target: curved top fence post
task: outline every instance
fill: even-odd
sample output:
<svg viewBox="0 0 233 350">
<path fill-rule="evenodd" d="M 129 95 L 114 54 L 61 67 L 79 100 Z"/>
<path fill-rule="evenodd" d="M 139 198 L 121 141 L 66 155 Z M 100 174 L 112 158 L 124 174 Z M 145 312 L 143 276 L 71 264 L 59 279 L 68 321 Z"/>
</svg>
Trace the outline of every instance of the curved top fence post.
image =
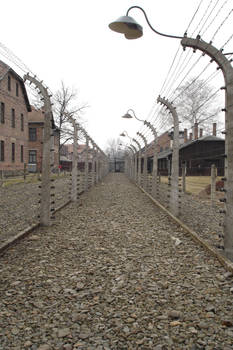
<svg viewBox="0 0 233 350">
<path fill-rule="evenodd" d="M 215 61 L 222 71 L 226 85 L 222 88 L 225 90 L 225 108 L 222 110 L 225 111 L 225 152 L 226 156 L 225 161 L 225 184 L 226 198 L 225 209 L 224 238 L 224 243 L 225 255 L 233 262 L 233 229 L 232 231 L 233 223 L 233 68 L 231 64 L 232 60 L 228 60 L 225 56 L 222 51 L 214 47 L 211 43 L 206 43 L 198 35 L 196 39 L 185 37 L 181 40 L 181 44 L 184 48 L 189 47 L 194 49 L 194 53 L 197 49 L 211 57 L 211 61 Z"/>
<path fill-rule="evenodd" d="M 28 80 L 29 82 L 34 84 L 39 91 L 42 96 L 42 100 L 44 101 L 44 124 L 43 147 L 42 166 L 41 191 L 41 195 L 40 218 L 40 224 L 46 226 L 50 226 L 50 165 L 51 167 L 50 161 L 51 139 L 52 130 L 51 126 L 52 116 L 52 109 L 49 95 L 47 89 L 43 86 L 42 82 L 39 82 L 36 78 L 27 74 L 24 76 L 24 80 Z"/>
<path fill-rule="evenodd" d="M 179 121 L 176 109 L 168 100 L 159 96 L 158 95 L 157 102 L 160 103 L 167 107 L 167 108 L 172 115 L 174 123 L 173 145 L 172 160 L 171 181 L 171 186 L 170 205 L 173 215 L 178 216 L 179 214 L 178 196 L 179 192 L 179 138 Z"/>
</svg>

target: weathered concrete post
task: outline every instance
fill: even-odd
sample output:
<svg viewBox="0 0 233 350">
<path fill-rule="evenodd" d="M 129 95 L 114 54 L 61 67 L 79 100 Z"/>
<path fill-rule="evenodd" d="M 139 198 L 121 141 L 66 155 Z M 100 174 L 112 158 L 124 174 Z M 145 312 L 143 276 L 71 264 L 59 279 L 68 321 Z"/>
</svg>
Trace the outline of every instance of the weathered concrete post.
<svg viewBox="0 0 233 350">
<path fill-rule="evenodd" d="M 148 179 L 147 162 L 147 152 L 148 146 L 147 141 L 144 135 L 141 134 L 143 133 L 137 132 L 137 135 L 141 137 L 145 145 L 144 150 L 144 154 L 143 171 L 143 186 L 145 190 L 146 191 L 147 191 L 148 183 Z"/>
<path fill-rule="evenodd" d="M 137 179 L 137 150 L 135 146 L 131 144 L 130 146 L 133 150 L 133 154 L 132 167 L 132 178 L 136 183 Z"/>
<path fill-rule="evenodd" d="M 88 184 L 89 168 L 89 138 L 86 132 L 85 135 L 86 141 L 85 158 L 85 175 L 84 186 L 86 192 L 88 189 Z"/>
<path fill-rule="evenodd" d="M 175 108 L 169 101 L 164 98 L 159 97 L 157 98 L 157 102 L 167 107 L 169 111 L 172 115 L 174 122 L 173 148 L 172 157 L 171 181 L 170 207 L 173 214 L 173 215 L 178 216 L 179 214 L 179 160 L 179 122 L 177 113 Z"/>
<path fill-rule="evenodd" d="M 99 150 L 97 146 L 96 151 L 96 183 L 98 183 L 100 178 L 99 171 L 100 170 L 99 167 Z"/>
<path fill-rule="evenodd" d="M 152 131 L 154 138 L 154 143 L 153 147 L 154 147 L 153 157 L 153 161 L 152 178 L 152 195 L 153 197 L 157 197 L 157 183 L 158 161 L 158 157 L 157 140 L 158 142 L 157 134 L 156 130 L 150 122 L 144 121 L 144 124 Z"/>
<path fill-rule="evenodd" d="M 77 184 L 77 174 L 78 170 L 77 163 L 77 125 L 75 122 L 75 121 L 72 117 L 71 123 L 72 121 L 73 129 L 73 147 L 72 166 L 72 172 L 71 191 L 71 201 L 76 203 L 78 195 Z"/>
<path fill-rule="evenodd" d="M 133 164 L 134 152 L 132 148 L 131 149 L 131 145 L 126 147 L 128 147 L 128 149 L 132 152 L 129 154 L 128 163 L 128 175 L 131 180 L 133 176 L 132 170 L 133 172 Z"/>
<path fill-rule="evenodd" d="M 92 186 L 94 186 L 95 182 L 95 170 L 96 154 L 95 145 L 92 141 L 93 148 L 92 153 Z"/>
<path fill-rule="evenodd" d="M 138 147 L 139 151 L 138 152 L 138 158 L 137 173 L 137 181 L 140 187 L 141 185 L 141 158 L 142 152 L 140 143 L 135 139 L 133 137 L 132 141 L 136 143 Z"/>
<path fill-rule="evenodd" d="M 216 199 L 216 182 L 217 174 L 216 169 L 217 171 L 215 164 L 212 164 L 211 167 L 211 202 L 212 206 L 214 206 Z"/>
<path fill-rule="evenodd" d="M 211 57 L 211 60 L 216 62 L 222 71 L 224 78 L 225 82 L 225 86 L 223 88 L 225 91 L 225 107 L 223 110 L 225 113 L 225 131 L 226 135 L 225 140 L 225 151 L 226 155 L 225 164 L 225 186 L 226 195 L 224 229 L 224 246 L 225 254 L 229 259 L 233 261 L 233 191 L 233 68 L 231 64 L 231 60 L 228 60 L 226 56 L 222 52 L 222 50 L 219 50 L 210 44 L 205 42 L 206 41 L 201 40 L 200 36 L 196 36 L 198 37 L 195 39 L 185 37 L 181 40 L 181 44 L 184 48 L 189 47 L 193 48 L 195 50 L 197 49 L 201 51 Z"/>
<path fill-rule="evenodd" d="M 50 193 L 51 193 L 50 178 L 50 160 L 51 138 L 52 130 L 51 126 L 52 118 L 52 109 L 49 95 L 47 90 L 35 77 L 31 77 L 28 73 L 24 76 L 24 80 L 28 80 L 29 82 L 34 84 L 38 88 L 40 92 L 43 97 L 44 105 L 44 124 L 43 147 L 42 167 L 41 190 L 41 195 L 40 218 L 40 224 L 44 226 L 50 226 L 50 202 L 51 198 Z"/>
<path fill-rule="evenodd" d="M 127 150 L 125 153 L 125 173 L 128 177 L 129 175 L 129 154 Z"/>
</svg>

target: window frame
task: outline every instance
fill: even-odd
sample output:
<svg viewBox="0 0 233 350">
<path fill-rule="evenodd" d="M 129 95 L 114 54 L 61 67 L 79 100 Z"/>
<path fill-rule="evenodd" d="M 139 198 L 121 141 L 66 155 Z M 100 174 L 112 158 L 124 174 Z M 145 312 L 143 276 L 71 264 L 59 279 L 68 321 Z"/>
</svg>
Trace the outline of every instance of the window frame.
<svg viewBox="0 0 233 350">
<path fill-rule="evenodd" d="M 8 75 L 8 91 L 11 91 L 11 77 L 12 76 Z"/>
<path fill-rule="evenodd" d="M 24 131 L 24 116 L 22 112 L 20 118 L 21 131 Z"/>
<path fill-rule="evenodd" d="M 19 84 L 20 83 L 16 82 L 16 96 L 19 97 Z"/>
<path fill-rule="evenodd" d="M 22 144 L 20 147 L 20 160 L 22 164 L 24 161 L 24 147 Z"/>
<path fill-rule="evenodd" d="M 15 162 L 15 143 L 11 143 L 11 161 L 14 162 Z"/>
<path fill-rule="evenodd" d="M 5 104 L 6 103 L 2 102 L 0 104 L 0 123 L 3 124 L 5 123 Z"/>
<path fill-rule="evenodd" d="M 11 127 L 14 128 L 16 127 L 15 118 L 15 110 L 13 107 L 11 110 Z"/>
<path fill-rule="evenodd" d="M 37 141 L 37 128 L 33 127 L 29 127 L 29 141 L 33 141 L 31 142 Z M 31 131 L 34 130 L 34 132 Z M 33 137 L 31 136 L 34 135 Z"/>
<path fill-rule="evenodd" d="M 0 140 L 0 161 L 3 161 L 1 162 L 5 161 L 5 144 L 3 140 Z"/>
<path fill-rule="evenodd" d="M 29 156 L 28 160 L 28 164 L 37 164 L 37 150 L 31 150 L 27 151 L 29 152 L 28 156 Z"/>
</svg>

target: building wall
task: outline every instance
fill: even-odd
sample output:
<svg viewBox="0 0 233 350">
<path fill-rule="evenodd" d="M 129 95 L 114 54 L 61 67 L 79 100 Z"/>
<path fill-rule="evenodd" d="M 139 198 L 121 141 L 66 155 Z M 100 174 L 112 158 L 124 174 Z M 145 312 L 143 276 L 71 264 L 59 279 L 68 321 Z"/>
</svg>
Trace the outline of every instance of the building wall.
<svg viewBox="0 0 233 350">
<path fill-rule="evenodd" d="M 0 119 L 0 141 L 4 141 L 4 161 L 0 161 L 0 170 L 9 171 L 20 171 L 24 169 L 24 163 L 28 163 L 28 112 L 23 93 L 21 85 L 17 79 L 15 78 L 13 74 L 9 72 L 0 82 L 0 102 L 4 103 L 5 109 L 5 122 L 2 124 Z M 11 124 L 11 117 L 12 109 L 16 110 L 15 111 L 15 127 L 13 128 Z M 15 145 L 15 159 L 16 160 L 12 161 L 12 143 L 16 144 Z M 11 89 L 12 90 L 8 91 L 8 75 L 11 80 Z M 23 116 L 23 132 L 21 129 L 21 113 Z M 21 161 L 21 146 L 23 146 L 23 158 Z M 18 96 L 16 96 L 16 84 L 18 84 Z"/>
<path fill-rule="evenodd" d="M 42 110 L 37 110 L 33 108 L 29 115 L 29 122 L 28 135 L 29 139 L 28 148 L 28 155 L 32 151 L 36 151 L 36 171 L 42 172 L 43 143 L 43 139 L 44 121 L 44 114 Z M 51 147 L 54 151 L 51 152 L 51 156 L 50 160 L 53 165 L 52 169 L 54 169 L 54 171 L 58 171 L 59 161 L 59 132 L 57 129 L 53 129 L 51 135 L 53 135 L 51 138 Z M 36 128 L 36 140 L 32 141 L 29 136 L 29 132 L 30 128 Z M 30 158 L 29 161 L 29 169 L 32 169 L 30 165 Z"/>
<path fill-rule="evenodd" d="M 41 172 L 42 168 L 42 161 L 43 137 L 43 123 L 39 122 L 38 123 L 34 122 L 33 123 L 29 121 L 29 126 L 28 133 L 29 135 L 29 129 L 31 128 L 35 128 L 36 130 L 36 140 L 32 141 L 31 141 L 29 137 L 28 148 L 28 157 L 30 152 L 31 151 L 36 151 L 36 171 L 37 171 Z M 31 164 L 30 159 L 29 160 L 29 164 Z M 30 117 L 30 116 L 31 112 L 29 115 L 29 119 Z"/>
</svg>

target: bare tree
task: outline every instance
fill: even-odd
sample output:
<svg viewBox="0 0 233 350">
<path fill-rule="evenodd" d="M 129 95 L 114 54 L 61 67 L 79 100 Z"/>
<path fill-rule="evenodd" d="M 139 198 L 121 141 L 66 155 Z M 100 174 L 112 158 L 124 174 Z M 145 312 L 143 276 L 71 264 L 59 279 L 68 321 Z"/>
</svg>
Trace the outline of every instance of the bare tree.
<svg viewBox="0 0 233 350">
<path fill-rule="evenodd" d="M 61 88 L 56 92 L 53 99 L 54 105 L 54 115 L 55 123 L 58 127 L 60 131 L 59 149 L 72 138 L 72 134 L 70 126 L 70 119 L 71 117 L 77 120 L 78 123 L 81 124 L 84 122 L 82 118 L 84 111 L 88 106 L 86 103 L 80 106 L 76 104 L 77 96 L 77 91 L 66 86 L 62 80 L 61 84 Z"/>
<path fill-rule="evenodd" d="M 107 142 L 107 146 L 105 150 L 105 152 L 109 157 L 111 159 L 122 158 L 123 150 L 122 152 L 121 145 L 122 145 L 120 137 L 116 139 L 109 139 Z"/>
<path fill-rule="evenodd" d="M 179 116 L 179 120 L 184 123 L 185 126 L 189 128 L 193 128 L 195 123 L 198 123 L 204 130 L 209 131 L 210 127 L 212 127 L 212 123 L 217 121 L 219 117 L 220 108 L 218 105 L 218 101 L 217 94 L 211 86 L 206 84 L 204 80 L 195 80 L 191 79 L 178 89 L 178 96 L 176 99 L 176 103 L 177 111 Z"/>
</svg>

